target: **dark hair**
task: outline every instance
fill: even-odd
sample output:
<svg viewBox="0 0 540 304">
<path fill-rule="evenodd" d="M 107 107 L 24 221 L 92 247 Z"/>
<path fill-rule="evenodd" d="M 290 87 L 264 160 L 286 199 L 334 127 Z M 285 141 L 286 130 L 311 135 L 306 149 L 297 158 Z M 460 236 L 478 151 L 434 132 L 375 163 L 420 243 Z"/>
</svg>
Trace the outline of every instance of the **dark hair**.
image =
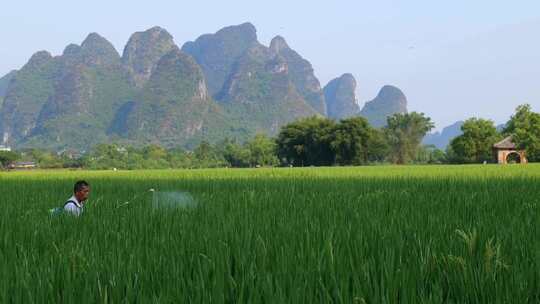
<svg viewBox="0 0 540 304">
<path fill-rule="evenodd" d="M 74 193 L 76 193 L 80 191 L 85 187 L 89 187 L 89 185 L 86 181 L 82 180 L 78 181 L 77 181 L 74 186 Z"/>
</svg>

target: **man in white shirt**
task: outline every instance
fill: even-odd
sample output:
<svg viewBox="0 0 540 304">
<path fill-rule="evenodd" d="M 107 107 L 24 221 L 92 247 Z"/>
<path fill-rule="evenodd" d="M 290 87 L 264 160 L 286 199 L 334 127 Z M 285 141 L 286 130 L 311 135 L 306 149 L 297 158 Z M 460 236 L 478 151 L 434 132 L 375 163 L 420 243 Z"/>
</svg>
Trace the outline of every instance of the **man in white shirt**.
<svg viewBox="0 0 540 304">
<path fill-rule="evenodd" d="M 64 207 L 64 211 L 68 214 L 78 216 L 82 214 L 85 201 L 88 199 L 90 192 L 90 188 L 89 184 L 85 181 L 81 181 L 76 182 L 74 186 L 74 195 L 66 201 Z"/>
</svg>

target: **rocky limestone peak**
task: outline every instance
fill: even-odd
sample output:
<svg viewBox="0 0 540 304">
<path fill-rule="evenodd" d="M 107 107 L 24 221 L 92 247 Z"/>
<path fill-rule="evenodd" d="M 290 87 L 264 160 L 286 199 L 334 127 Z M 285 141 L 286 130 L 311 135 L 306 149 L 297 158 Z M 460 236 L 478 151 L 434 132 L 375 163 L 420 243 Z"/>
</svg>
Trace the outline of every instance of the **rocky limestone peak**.
<svg viewBox="0 0 540 304">
<path fill-rule="evenodd" d="M 379 99 L 386 100 L 394 100 L 399 101 L 405 108 L 407 105 L 407 101 L 406 97 L 402 91 L 398 88 L 394 86 L 389 85 L 385 85 L 380 91 L 378 94 L 377 98 Z"/>
<path fill-rule="evenodd" d="M 201 76 L 200 69 L 197 64 L 192 57 L 178 49 L 173 49 L 164 55 L 158 62 L 157 68 L 156 72 L 160 72 L 164 70 L 170 70 L 169 67 L 176 71 L 187 72 L 194 72 L 200 75 L 195 76 Z"/>
<path fill-rule="evenodd" d="M 85 63 L 91 65 L 104 65 L 113 64 L 119 61 L 120 57 L 118 53 L 112 44 L 108 40 L 96 33 L 90 33 L 81 45 L 81 49 L 83 54 Z"/>
<path fill-rule="evenodd" d="M 165 29 L 159 26 L 155 26 L 141 33 L 146 33 L 155 36 L 165 36 L 168 38 L 172 39 L 172 35 Z"/>
<path fill-rule="evenodd" d="M 270 49 L 271 49 L 276 52 L 279 53 L 282 51 L 290 48 L 285 39 L 281 36 L 277 36 L 273 38 L 270 44 Z"/>
<path fill-rule="evenodd" d="M 224 28 L 218 31 L 215 35 L 219 37 L 220 36 L 235 36 L 238 38 L 248 42 L 257 42 L 257 31 L 255 26 L 251 22 L 247 22 L 239 25 L 229 26 Z"/>
<path fill-rule="evenodd" d="M 341 119 L 353 116 L 358 115 L 359 109 L 356 96 L 356 92 L 357 82 L 352 74 L 347 73 L 329 82 L 328 84 L 324 89 L 325 98 L 327 106 L 328 116 L 333 119 Z"/>
<path fill-rule="evenodd" d="M 204 100 L 208 99 L 209 96 L 203 72 L 193 58 L 178 49 L 173 49 L 161 58 L 157 64 L 155 70 L 148 83 L 147 88 L 154 91 L 167 91 L 169 98 L 180 101 L 190 100 L 194 98 Z"/>
<path fill-rule="evenodd" d="M 266 62 L 265 69 L 268 73 L 275 74 L 288 74 L 289 70 L 288 64 L 287 63 L 285 59 L 280 56 L 275 56 L 275 57 Z"/>
<path fill-rule="evenodd" d="M 387 117 L 397 113 L 407 113 L 407 99 L 403 92 L 398 88 L 394 86 L 386 85 L 379 92 L 376 98 L 366 103 L 360 114 L 368 119 L 373 126 L 380 127 L 386 125 Z"/>
<path fill-rule="evenodd" d="M 204 119 L 208 112 L 210 107 L 215 105 L 209 97 L 203 72 L 199 66 L 192 57 L 175 48 L 160 58 L 149 79 L 133 102 L 129 102 L 118 110 L 111 129 L 112 133 L 121 134 L 130 138 L 142 138 L 147 141 L 161 140 L 162 144 L 169 146 L 176 145 L 178 140 L 185 140 L 201 131 L 204 124 Z"/>
<path fill-rule="evenodd" d="M 182 50 L 194 57 L 197 62 L 202 68 L 205 75 L 210 93 L 215 96 L 222 91 L 225 83 L 229 78 L 233 72 L 233 68 L 238 61 L 250 48 L 258 43 L 256 29 L 251 23 L 245 23 L 239 25 L 226 27 L 213 34 L 206 34 L 201 36 L 193 42 L 188 42 L 182 46 Z"/>
<path fill-rule="evenodd" d="M 25 66 L 39 66 L 44 64 L 48 62 L 53 59 L 53 56 L 47 51 L 39 51 L 32 55 L 28 62 Z"/>
<path fill-rule="evenodd" d="M 349 73 L 345 73 L 347 74 L 343 74 L 339 79 L 341 85 L 347 86 L 347 87 L 356 89 L 357 85 L 357 83 L 355 77 L 351 74 Z"/>
<path fill-rule="evenodd" d="M 82 43 L 81 46 L 84 50 L 102 50 L 107 51 L 113 53 L 117 53 L 116 50 L 112 44 L 106 39 L 97 33 L 93 32 L 95 33 L 90 33 Z"/>
<path fill-rule="evenodd" d="M 229 26 L 224 28 L 213 34 L 205 34 L 193 41 L 186 42 L 182 48 L 182 51 L 189 53 L 194 53 L 208 50 L 210 48 L 233 48 L 233 50 L 239 50 L 240 53 L 248 49 L 254 44 L 258 42 L 257 37 L 257 31 L 254 25 L 250 23 L 242 23 L 244 24 Z M 239 55 L 233 53 L 231 55 Z"/>
<path fill-rule="evenodd" d="M 17 73 L 14 80 L 10 81 L 0 113 L 0 134 L 2 135 L 3 143 L 11 145 L 29 135 L 34 127 L 41 108 L 51 95 L 51 90 L 58 74 L 57 61 L 49 52 L 41 51 L 34 54 L 27 63 Z"/>
<path fill-rule="evenodd" d="M 82 47 L 76 44 L 70 44 L 64 49 L 62 57 L 63 56 L 69 57 L 72 56 L 76 56 L 80 54 Z"/>
<path fill-rule="evenodd" d="M 221 94 L 217 97 L 225 108 L 235 109 L 245 117 L 259 117 L 253 122 L 257 129 L 264 130 L 272 134 L 277 133 L 280 126 L 299 118 L 317 115 L 317 111 L 311 107 L 298 91 L 291 78 L 290 67 L 286 59 L 262 44 L 258 43 L 247 50 L 236 63 L 232 74 L 228 79 Z"/>
<path fill-rule="evenodd" d="M 166 54 L 174 49 L 178 49 L 174 42 L 172 35 L 168 33 L 165 29 L 155 26 L 143 32 L 135 32 L 130 38 L 123 52 L 122 61 L 124 65 L 130 72 L 134 82 L 137 87 L 142 87 L 146 81 L 150 78 L 151 74 L 159 60 Z"/>
<path fill-rule="evenodd" d="M 0 78 L 0 107 L 1 109 L 2 102 L 2 98 L 6 95 L 9 85 L 11 81 L 15 76 L 17 72 L 15 69 L 7 74 L 1 77 Z"/>
<path fill-rule="evenodd" d="M 292 49 L 289 46 L 284 38 L 280 36 L 276 36 L 271 42 L 269 49 L 284 59 L 287 64 L 290 76 L 297 90 L 310 105 L 318 112 L 323 115 L 327 115 L 327 109 L 320 83 L 315 75 L 314 70 L 310 62 L 302 57 L 302 56 Z"/>
</svg>

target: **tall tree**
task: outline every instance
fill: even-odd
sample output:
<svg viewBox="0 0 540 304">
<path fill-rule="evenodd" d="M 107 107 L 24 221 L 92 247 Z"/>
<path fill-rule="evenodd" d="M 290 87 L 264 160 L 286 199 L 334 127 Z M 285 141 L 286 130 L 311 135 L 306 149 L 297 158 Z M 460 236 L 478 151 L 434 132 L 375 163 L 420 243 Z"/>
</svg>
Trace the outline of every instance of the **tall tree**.
<svg viewBox="0 0 540 304">
<path fill-rule="evenodd" d="M 340 121 L 335 128 L 332 135 L 331 147 L 335 153 L 335 160 L 338 165 L 362 165 L 371 161 L 384 159 L 386 147 L 385 142 L 379 131 L 370 126 L 369 122 L 364 117 L 356 117 L 347 119 Z"/>
<path fill-rule="evenodd" d="M 464 122 L 461 128 L 463 134 L 453 139 L 450 144 L 452 153 L 451 154 L 452 162 L 463 163 L 480 163 L 486 161 L 491 161 L 493 157 L 492 147 L 497 141 L 501 139 L 501 135 L 497 131 L 496 127 L 492 121 L 478 118 L 471 118 Z"/>
<path fill-rule="evenodd" d="M 387 125 L 384 130 L 389 146 L 390 155 L 389 156 L 391 162 L 399 164 L 404 164 L 415 158 L 417 152 L 422 140 L 425 136 L 434 126 L 430 118 L 425 116 L 423 113 L 412 112 L 410 113 L 398 113 L 387 118 Z"/>
<path fill-rule="evenodd" d="M 251 166 L 273 166 L 278 164 L 280 162 L 276 156 L 276 143 L 272 139 L 267 136 L 263 134 L 257 134 L 253 139 L 249 141 L 246 145 L 249 151 L 249 161 Z"/>
<path fill-rule="evenodd" d="M 0 151 L 0 168 L 2 167 L 6 167 L 11 163 L 19 159 L 19 155 L 16 153 L 12 151 Z"/>
<path fill-rule="evenodd" d="M 158 145 L 153 144 L 151 145 L 145 146 L 142 150 L 143 155 L 145 159 L 158 160 L 162 159 L 166 159 L 168 155 L 168 151 L 162 147 Z"/>
<path fill-rule="evenodd" d="M 529 161 L 540 161 L 540 113 L 533 112 L 531 107 L 528 103 L 517 107 L 516 111 L 507 124 L 504 133 L 508 135 L 512 135 L 513 142 L 518 146 L 518 148 L 526 150 L 527 157 Z"/>
<path fill-rule="evenodd" d="M 120 147 L 114 144 L 99 144 L 92 149 L 90 153 L 86 156 L 84 162 L 84 166 L 95 169 L 125 168 L 126 160 L 126 154 L 121 152 L 122 150 Z M 36 157 L 34 159 L 42 159 L 42 156 Z M 41 163 L 41 160 L 38 162 Z"/>
<path fill-rule="evenodd" d="M 421 164 L 442 164 L 447 162 L 447 154 L 442 150 L 438 148 L 434 145 L 422 145 L 419 149 L 414 160 L 414 163 Z"/>
<path fill-rule="evenodd" d="M 228 138 L 226 138 L 218 145 L 221 155 L 222 153 L 223 157 L 228 164 L 233 167 L 250 167 L 250 151 L 242 145 L 236 142 L 236 140 L 232 140 Z"/>
<path fill-rule="evenodd" d="M 277 150 L 279 158 L 286 164 L 290 164 L 298 166 L 311 166 L 332 165 L 334 161 L 334 154 L 331 147 L 331 134 L 335 127 L 336 123 L 332 120 L 315 116 L 302 119 L 289 124 L 282 127 L 277 139 Z"/>
</svg>

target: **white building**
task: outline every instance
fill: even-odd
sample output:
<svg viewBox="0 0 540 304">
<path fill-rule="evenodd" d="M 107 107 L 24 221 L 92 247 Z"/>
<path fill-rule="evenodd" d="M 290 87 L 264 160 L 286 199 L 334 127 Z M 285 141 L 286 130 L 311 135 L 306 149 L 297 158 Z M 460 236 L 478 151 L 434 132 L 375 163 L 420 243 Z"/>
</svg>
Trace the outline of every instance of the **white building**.
<svg viewBox="0 0 540 304">
<path fill-rule="evenodd" d="M 11 148 L 7 146 L 1 145 L 0 146 L 0 151 L 8 152 L 11 151 Z"/>
</svg>

